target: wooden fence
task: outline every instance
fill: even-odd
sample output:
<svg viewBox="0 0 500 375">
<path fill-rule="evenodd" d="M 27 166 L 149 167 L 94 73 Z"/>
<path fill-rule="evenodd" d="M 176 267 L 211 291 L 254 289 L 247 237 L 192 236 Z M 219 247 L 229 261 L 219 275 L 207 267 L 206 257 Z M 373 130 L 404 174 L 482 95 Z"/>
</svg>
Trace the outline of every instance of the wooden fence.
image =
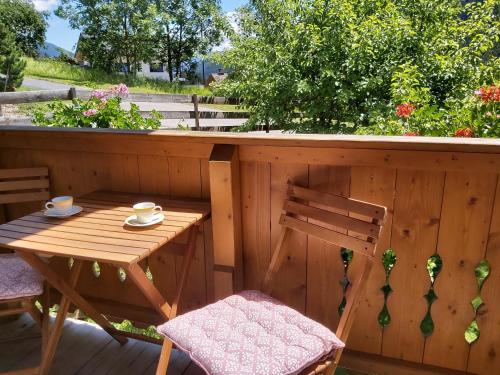
<svg viewBox="0 0 500 375">
<path fill-rule="evenodd" d="M 500 374 L 500 195 L 500 141 L 378 137 L 283 136 L 258 136 L 156 131 L 137 133 L 41 129 L 24 130 L 14 128 L 0 130 L 0 168 L 31 166 L 49 166 L 53 194 L 71 194 L 77 196 L 99 189 L 212 199 L 212 218 L 201 234 L 182 309 L 186 311 L 242 288 L 258 288 L 268 264 L 279 232 L 278 220 L 289 182 L 388 206 L 389 219 L 380 241 L 381 250 L 392 248 L 397 258 L 389 279 L 392 290 L 386 302 L 391 323 L 382 328 L 378 319 L 384 305 L 384 295 L 381 289 L 386 283 L 386 274 L 381 260 L 375 265 L 366 295 L 348 342 L 351 351 L 344 358 L 348 365 L 378 373 L 413 374 L 459 373 Z M 289 240 L 290 255 L 277 280 L 276 295 L 279 299 L 334 329 L 339 320 L 338 307 L 341 302 L 344 267 L 339 248 L 295 233 Z M 151 324 L 159 321 L 130 283 L 119 281 L 115 270 L 103 267 L 99 278 L 95 277 L 89 264 L 78 288 L 109 314 Z M 154 281 L 170 297 L 176 281 L 175 267 L 180 260 L 173 249 L 165 249 L 147 261 Z M 471 345 L 465 341 L 464 333 L 475 317 L 471 302 L 479 293 L 474 270 L 483 259 L 488 261 L 491 271 L 480 292 L 484 304 L 476 315 L 481 337 Z M 430 310 L 435 329 L 426 337 L 420 327 L 428 309 L 426 295 L 431 284 L 427 266 L 428 259 L 437 253 L 442 261 L 442 269 L 435 279 L 434 290 L 437 297 Z M 29 204 L 5 207 L 5 220 L 13 219 L 35 208 Z M 360 270 L 355 256 L 346 271 L 349 280 Z M 67 260 L 58 260 L 61 271 L 67 269 Z"/>
<path fill-rule="evenodd" d="M 200 131 L 200 119 L 246 119 L 250 115 L 246 112 L 204 111 L 199 109 L 199 104 L 238 104 L 239 100 L 230 98 L 211 96 L 206 96 L 175 94 L 154 94 L 130 93 L 122 97 L 123 102 L 171 103 L 188 104 L 193 104 L 193 111 L 157 111 L 162 115 L 163 119 L 194 119 L 194 128 Z M 73 88 L 69 89 L 0 93 L 0 116 L 2 116 L 2 105 L 9 104 L 17 104 L 41 102 L 47 102 L 55 100 L 71 100 L 76 98 L 85 99 L 90 99 L 92 91 Z M 11 125 L 22 124 L 26 124 L 28 118 L 16 119 L 7 118 L 0 121 L 0 124 Z M 150 116 L 151 111 L 141 111 L 141 114 L 146 117 Z M 229 125 L 228 128 L 236 127 L 233 125 Z M 217 127 L 224 127 L 224 125 L 220 125 Z"/>
</svg>

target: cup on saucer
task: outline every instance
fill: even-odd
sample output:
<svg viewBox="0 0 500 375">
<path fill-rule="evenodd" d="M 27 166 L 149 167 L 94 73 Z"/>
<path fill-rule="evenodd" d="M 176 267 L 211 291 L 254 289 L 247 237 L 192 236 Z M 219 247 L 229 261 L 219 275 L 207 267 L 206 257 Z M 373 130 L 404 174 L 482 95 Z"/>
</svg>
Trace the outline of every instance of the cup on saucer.
<svg viewBox="0 0 500 375">
<path fill-rule="evenodd" d="M 134 205 L 133 207 L 136 217 L 137 222 L 141 224 L 146 224 L 154 220 L 156 215 L 157 214 L 162 212 L 162 207 L 157 205 L 152 202 L 142 202 Z"/>
<path fill-rule="evenodd" d="M 54 198 L 45 205 L 46 209 L 51 211 L 58 215 L 67 215 L 71 213 L 73 208 L 73 197 L 71 196 L 59 196 Z"/>
</svg>

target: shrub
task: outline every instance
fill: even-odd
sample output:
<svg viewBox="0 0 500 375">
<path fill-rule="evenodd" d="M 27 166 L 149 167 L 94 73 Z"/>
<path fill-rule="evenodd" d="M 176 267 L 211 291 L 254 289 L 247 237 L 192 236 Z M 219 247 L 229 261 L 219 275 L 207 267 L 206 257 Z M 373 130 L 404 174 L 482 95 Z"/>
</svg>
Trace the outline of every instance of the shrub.
<svg viewBox="0 0 500 375">
<path fill-rule="evenodd" d="M 74 99 L 69 105 L 61 101 L 56 101 L 48 105 L 51 115 L 41 111 L 34 112 L 33 123 L 42 126 L 71 127 L 102 128 L 135 129 L 159 129 L 161 116 L 157 111 L 151 111 L 151 118 L 143 118 L 139 111 L 139 107 L 135 104 L 131 103 L 131 107 L 128 111 L 121 108 L 120 104 L 122 100 L 121 96 L 128 94 L 128 88 L 123 83 L 105 91 L 98 90 L 92 92 L 90 99 L 86 100 L 78 99 Z"/>
<path fill-rule="evenodd" d="M 277 128 L 301 132 L 402 134 L 409 132 L 430 135 L 453 135 L 457 129 L 469 127 L 474 99 L 470 96 L 474 89 L 484 84 L 491 84 L 499 79 L 499 59 L 495 55 L 495 47 L 500 35 L 498 16 L 498 0 L 475 1 L 465 5 L 461 0 L 333 0 L 329 1 L 311 0 L 255 0 L 240 12 L 239 32 L 232 36 L 233 48 L 213 57 L 235 72 L 215 88 L 222 96 L 243 98 L 242 104 L 252 113 L 248 126 L 268 124 Z M 406 103 L 415 107 L 408 118 L 395 116 L 395 107 Z M 493 134 L 489 128 L 478 133 L 484 136 Z"/>
</svg>

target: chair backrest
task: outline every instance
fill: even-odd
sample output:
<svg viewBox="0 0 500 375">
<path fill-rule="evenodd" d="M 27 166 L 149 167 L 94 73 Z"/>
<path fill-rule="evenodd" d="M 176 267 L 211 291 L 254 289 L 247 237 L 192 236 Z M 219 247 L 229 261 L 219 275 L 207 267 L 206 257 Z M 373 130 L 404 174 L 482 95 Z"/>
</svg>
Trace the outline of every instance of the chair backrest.
<svg viewBox="0 0 500 375">
<path fill-rule="evenodd" d="M 47 167 L 41 167 L 37 168 L 4 169 L 0 169 L 0 204 L 15 203 L 47 200 L 50 198 L 49 183 L 49 175 Z"/>
<path fill-rule="evenodd" d="M 287 255 L 286 239 L 292 230 L 304 233 L 340 247 L 349 249 L 362 255 L 363 266 L 362 271 L 353 282 L 348 297 L 336 334 L 342 341 L 346 340 L 354 318 L 355 312 L 364 293 L 366 282 L 370 272 L 377 249 L 377 243 L 386 215 L 386 208 L 381 206 L 328 193 L 321 192 L 294 185 L 289 185 L 287 198 L 284 204 L 283 212 L 280 218 L 280 223 L 283 227 L 268 270 L 264 279 L 262 290 L 269 295 L 272 291 L 272 282 Z"/>
</svg>

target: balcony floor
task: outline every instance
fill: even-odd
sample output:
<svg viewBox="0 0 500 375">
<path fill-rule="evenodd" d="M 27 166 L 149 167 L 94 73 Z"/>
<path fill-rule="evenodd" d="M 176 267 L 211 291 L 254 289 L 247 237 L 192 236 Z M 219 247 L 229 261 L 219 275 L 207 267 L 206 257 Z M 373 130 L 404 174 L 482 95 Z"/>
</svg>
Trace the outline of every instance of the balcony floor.
<svg viewBox="0 0 500 375">
<path fill-rule="evenodd" d="M 131 339 L 122 347 L 105 332 L 95 325 L 72 319 L 68 319 L 65 324 L 62 335 L 50 374 L 55 375 L 93 375 L 154 374 L 159 356 L 161 346 L 151 343 Z M 30 317 L 26 314 L 13 321 L 0 323 L 0 373 L 8 371 L 37 366 L 40 360 L 40 348 L 41 340 L 38 327 Z M 171 357 L 168 375 L 203 375 L 203 371 L 190 361 L 188 356 L 174 349 Z M 361 375 L 356 373 L 339 369 L 335 375 Z"/>
</svg>

